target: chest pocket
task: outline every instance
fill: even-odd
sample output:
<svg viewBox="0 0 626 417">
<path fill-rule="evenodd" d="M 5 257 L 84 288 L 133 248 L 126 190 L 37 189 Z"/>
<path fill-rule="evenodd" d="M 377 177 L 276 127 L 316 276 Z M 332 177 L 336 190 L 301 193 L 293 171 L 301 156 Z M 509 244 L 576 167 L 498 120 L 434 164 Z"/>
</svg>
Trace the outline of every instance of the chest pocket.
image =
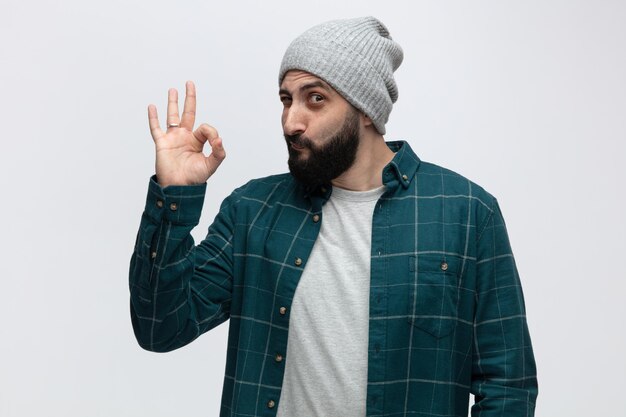
<svg viewBox="0 0 626 417">
<path fill-rule="evenodd" d="M 461 269 L 461 260 L 456 257 L 436 255 L 409 256 L 409 272 L 410 281 L 408 297 L 408 321 L 417 328 L 437 338 L 445 337 L 453 331 L 457 323 L 459 290 L 459 276 Z"/>
</svg>

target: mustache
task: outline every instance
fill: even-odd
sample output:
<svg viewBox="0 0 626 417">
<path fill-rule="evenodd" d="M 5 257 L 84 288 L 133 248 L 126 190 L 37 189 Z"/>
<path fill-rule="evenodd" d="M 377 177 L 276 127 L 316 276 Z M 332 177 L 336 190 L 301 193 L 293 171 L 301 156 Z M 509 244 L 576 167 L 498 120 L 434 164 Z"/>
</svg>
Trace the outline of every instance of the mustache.
<svg viewBox="0 0 626 417">
<path fill-rule="evenodd" d="M 302 135 L 303 134 L 296 134 L 292 135 L 284 134 L 284 137 L 288 144 L 294 144 L 301 147 L 306 147 L 310 148 L 314 145 L 312 145 L 312 141 L 307 137 Z"/>
</svg>

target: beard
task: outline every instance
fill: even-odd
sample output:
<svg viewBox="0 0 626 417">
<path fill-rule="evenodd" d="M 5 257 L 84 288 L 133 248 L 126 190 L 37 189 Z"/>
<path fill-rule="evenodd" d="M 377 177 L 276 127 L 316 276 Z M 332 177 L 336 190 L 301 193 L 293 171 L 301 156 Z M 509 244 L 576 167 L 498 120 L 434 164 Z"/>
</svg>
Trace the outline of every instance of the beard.
<svg viewBox="0 0 626 417">
<path fill-rule="evenodd" d="M 291 173 L 297 180 L 310 187 L 315 187 L 325 184 L 338 177 L 350 168 L 354 164 L 359 143 L 359 113 L 353 110 L 345 119 L 343 124 L 337 133 L 325 141 L 326 143 L 318 146 L 309 138 L 300 134 L 296 135 L 284 135 L 287 145 L 289 154 L 288 165 Z M 303 157 L 302 150 L 293 149 L 291 143 L 308 150 L 308 157 Z"/>
</svg>

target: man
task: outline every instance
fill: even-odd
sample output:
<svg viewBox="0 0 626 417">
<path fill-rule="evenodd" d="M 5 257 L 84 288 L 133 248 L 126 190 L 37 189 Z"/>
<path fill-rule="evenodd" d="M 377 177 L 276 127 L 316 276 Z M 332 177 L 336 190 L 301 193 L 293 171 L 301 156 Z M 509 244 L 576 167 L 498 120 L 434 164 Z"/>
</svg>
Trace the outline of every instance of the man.
<svg viewBox="0 0 626 417">
<path fill-rule="evenodd" d="M 393 74 L 402 61 L 403 52 L 380 21 L 370 17 L 328 22 L 308 30 L 287 48 L 279 73 L 282 124 L 289 153 L 289 173 L 250 181 L 225 199 L 205 239 L 197 247 L 189 233 L 199 220 L 207 182 L 226 155 L 217 130 L 203 123 L 193 132 L 196 99 L 193 83 L 187 83 L 184 111 L 179 119 L 176 90 L 170 90 L 166 133 L 160 129 L 155 106 L 149 106 L 150 129 L 156 145 L 156 175 L 150 179 L 148 197 L 130 267 L 131 315 L 137 340 L 144 349 L 161 352 L 179 348 L 226 320 L 230 322 L 221 416 L 467 416 L 469 393 L 475 394 L 472 416 L 533 416 L 537 389 L 535 365 L 525 317 L 522 291 L 497 200 L 479 186 L 449 170 L 419 160 L 406 142 L 384 142 L 385 124 L 398 93 Z M 207 140 L 213 152 L 206 158 L 201 150 Z"/>
</svg>

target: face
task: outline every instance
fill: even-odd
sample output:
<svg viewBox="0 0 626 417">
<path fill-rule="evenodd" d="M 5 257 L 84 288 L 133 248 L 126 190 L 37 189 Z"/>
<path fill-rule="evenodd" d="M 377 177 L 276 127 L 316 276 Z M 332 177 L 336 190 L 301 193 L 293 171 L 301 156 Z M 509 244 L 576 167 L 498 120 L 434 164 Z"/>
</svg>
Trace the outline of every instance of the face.
<svg viewBox="0 0 626 417">
<path fill-rule="evenodd" d="M 300 71 L 289 71 L 284 77 L 279 93 L 283 105 L 282 122 L 284 134 L 289 153 L 288 165 L 293 176 L 300 181 L 308 185 L 314 186 L 328 183 L 339 176 L 352 166 L 356 157 L 360 133 L 360 113 L 324 81 L 308 73 Z"/>
</svg>

